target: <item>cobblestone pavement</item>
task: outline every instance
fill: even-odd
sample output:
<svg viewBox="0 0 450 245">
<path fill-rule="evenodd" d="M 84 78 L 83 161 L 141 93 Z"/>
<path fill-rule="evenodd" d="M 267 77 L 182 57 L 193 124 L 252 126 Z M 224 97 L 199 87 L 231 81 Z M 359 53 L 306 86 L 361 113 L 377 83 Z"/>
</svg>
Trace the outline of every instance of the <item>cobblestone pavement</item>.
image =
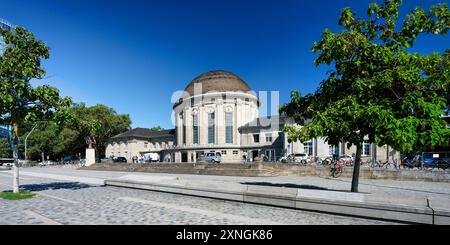
<svg viewBox="0 0 450 245">
<path fill-rule="evenodd" d="M 264 224 L 349 224 L 353 225 L 364 224 L 395 224 L 389 222 L 295 210 L 242 203 L 201 198 L 131 189 L 102 186 L 50 178 L 32 176 L 24 174 L 21 177 L 21 188 L 38 193 L 37 197 L 30 199 L 11 201 L 0 199 L 0 224 L 68 224 L 72 225 L 85 224 L 147 224 L 210 225 L 247 224 L 251 225 Z M 82 172 L 75 172 L 60 170 L 37 170 L 43 172 L 60 173 L 64 172 L 66 176 L 78 174 L 84 176 L 104 178 L 108 175 L 119 175 L 119 173 L 103 173 L 97 172 L 90 175 Z M 0 191 L 10 190 L 12 181 L 10 172 L 0 171 Z"/>
<path fill-rule="evenodd" d="M 342 191 L 349 191 L 351 187 L 351 178 L 338 178 L 308 177 L 290 176 L 268 177 L 240 177 L 226 176 L 194 175 L 169 174 L 159 173 L 132 173 L 133 175 L 156 176 L 174 176 L 189 180 L 212 180 L 230 182 L 262 184 L 267 183 L 281 185 L 286 187 L 337 190 Z M 380 180 L 372 179 L 360 179 L 359 183 L 359 192 L 395 198 L 413 198 L 436 197 L 450 198 L 450 183 L 440 182 L 412 181 Z M 74 176 L 73 180 L 84 181 L 84 179 L 79 180 L 74 177 L 80 177 L 98 179 L 102 180 L 110 178 L 115 178 L 130 174 L 129 172 L 99 171 L 80 170 L 63 168 L 25 168 L 21 170 L 25 174 L 50 174 L 55 175 Z"/>
</svg>

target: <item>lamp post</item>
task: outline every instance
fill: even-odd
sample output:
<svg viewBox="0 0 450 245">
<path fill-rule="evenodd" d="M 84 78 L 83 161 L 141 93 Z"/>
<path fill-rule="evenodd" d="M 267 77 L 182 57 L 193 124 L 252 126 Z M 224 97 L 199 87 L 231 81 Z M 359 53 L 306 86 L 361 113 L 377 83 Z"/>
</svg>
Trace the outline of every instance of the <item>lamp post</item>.
<svg viewBox="0 0 450 245">
<path fill-rule="evenodd" d="M 24 155 L 25 165 L 27 162 L 27 142 L 28 138 L 33 131 L 34 131 L 38 124 L 35 124 L 32 129 L 27 135 L 25 139 L 25 150 Z"/>
</svg>

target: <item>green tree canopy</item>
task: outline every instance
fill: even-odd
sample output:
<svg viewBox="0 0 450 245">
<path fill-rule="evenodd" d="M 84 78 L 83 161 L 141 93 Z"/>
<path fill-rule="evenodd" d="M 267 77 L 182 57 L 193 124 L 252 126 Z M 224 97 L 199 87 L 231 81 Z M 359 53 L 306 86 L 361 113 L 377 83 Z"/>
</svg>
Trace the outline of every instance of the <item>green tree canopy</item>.
<svg viewBox="0 0 450 245">
<path fill-rule="evenodd" d="M 351 191 L 357 191 L 362 143 L 367 135 L 370 141 L 380 145 L 388 144 L 396 150 L 406 152 L 420 150 L 428 146 L 450 146 L 450 131 L 441 117 L 449 101 L 450 55 L 448 50 L 443 54 L 435 53 L 428 55 L 409 53 L 407 49 L 412 46 L 420 34 L 446 34 L 450 26 L 450 13 L 447 4 L 439 4 L 431 7 L 428 11 L 418 7 L 408 14 L 404 20 L 400 23 L 398 11 L 402 0 L 386 0 L 383 4 L 371 3 L 367 11 L 367 18 L 360 18 L 349 8 L 343 9 L 338 24 L 344 28 L 339 32 L 335 33 L 329 30 L 324 30 L 321 40 L 313 45 L 312 51 L 317 54 L 315 65 L 325 64 L 333 67 L 328 76 L 320 85 L 315 93 L 302 96 L 295 90 L 291 95 L 291 101 L 279 110 L 293 118 L 301 127 L 291 126 L 286 128 L 290 141 L 300 140 L 305 141 L 315 137 L 324 137 L 331 144 L 345 142 L 358 146 Z"/>
<path fill-rule="evenodd" d="M 74 104 L 71 108 L 71 112 L 74 116 L 74 120 L 69 123 L 58 125 L 51 121 L 47 122 L 40 122 L 35 130 L 30 135 L 28 139 L 28 155 L 30 159 L 39 160 L 42 153 L 54 160 L 59 160 L 65 156 L 84 156 L 86 147 L 86 137 L 90 136 L 95 141 L 94 148 L 96 149 L 98 158 L 104 156 L 107 143 L 109 138 L 126 131 L 130 128 L 131 121 L 128 115 L 121 115 L 116 113 L 112 108 L 102 105 L 97 105 L 89 107 L 82 103 L 78 104 Z M 33 124 L 26 123 L 23 128 L 21 149 L 24 149 L 23 144 L 25 138 L 27 134 L 32 128 Z"/>
<path fill-rule="evenodd" d="M 3 138 L 0 138 L 0 158 L 11 158 L 12 156 L 12 151 L 9 143 L 7 139 Z"/>
<path fill-rule="evenodd" d="M 83 103 L 75 105 L 72 109 L 77 117 L 76 122 L 72 125 L 72 129 L 79 133 L 77 141 L 82 151 L 87 147 L 86 141 L 86 137 L 91 137 L 95 143 L 94 146 L 98 157 L 104 157 L 107 144 L 109 139 L 114 136 L 130 129 L 131 121 L 129 115 L 118 114 L 111 108 L 104 105 L 97 105 L 90 107 L 86 107 Z"/>
<path fill-rule="evenodd" d="M 161 131 L 165 129 L 163 128 L 159 125 L 155 126 L 149 129 L 152 131 Z"/>
<path fill-rule="evenodd" d="M 21 125 L 26 122 L 30 122 L 46 120 L 53 120 L 57 122 L 62 122 L 71 117 L 68 110 L 71 103 L 70 98 L 61 98 L 58 89 L 47 85 L 33 87 L 30 82 L 34 79 L 42 79 L 45 75 L 45 71 L 41 64 L 41 59 L 49 59 L 49 49 L 42 41 L 38 41 L 31 32 L 21 27 L 17 27 L 11 31 L 0 28 L 0 34 L 3 38 L 4 43 L 3 52 L 0 56 L 0 125 L 9 125 L 13 128 L 12 146 L 14 162 L 14 175 L 13 188 L 14 192 L 19 192 L 18 163 L 18 143 Z"/>
</svg>

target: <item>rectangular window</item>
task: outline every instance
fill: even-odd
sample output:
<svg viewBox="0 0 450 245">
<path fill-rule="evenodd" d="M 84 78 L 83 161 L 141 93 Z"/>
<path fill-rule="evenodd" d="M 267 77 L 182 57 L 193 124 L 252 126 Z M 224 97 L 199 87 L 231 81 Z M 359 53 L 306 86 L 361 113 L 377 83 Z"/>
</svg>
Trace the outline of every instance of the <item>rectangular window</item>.
<svg viewBox="0 0 450 245">
<path fill-rule="evenodd" d="M 313 152 L 313 149 L 312 142 L 305 142 L 304 145 L 304 153 L 308 156 L 312 156 Z"/>
<path fill-rule="evenodd" d="M 238 151 L 236 150 L 234 150 L 233 153 L 233 155 L 238 155 Z"/>
<path fill-rule="evenodd" d="M 333 156 L 334 155 L 339 155 L 339 146 L 331 146 L 330 144 L 329 149 L 329 154 Z"/>
<path fill-rule="evenodd" d="M 182 135 L 183 139 L 181 140 L 183 140 L 183 144 L 186 144 L 186 126 L 184 122 L 183 123 L 182 132 L 183 130 Z"/>
<path fill-rule="evenodd" d="M 215 113 L 209 113 L 208 116 L 208 144 L 215 144 Z"/>
<path fill-rule="evenodd" d="M 225 114 L 225 118 L 226 134 L 225 139 L 226 137 L 226 143 L 231 144 L 233 143 L 233 113 L 231 112 L 226 112 Z"/>
<path fill-rule="evenodd" d="M 366 139 L 363 143 L 363 155 L 368 156 L 370 155 L 370 142 L 367 140 Z"/>
<path fill-rule="evenodd" d="M 228 153 L 226 152 L 228 151 L 224 150 L 220 152 L 223 154 L 221 155 L 226 155 Z"/>
<path fill-rule="evenodd" d="M 193 115 L 193 144 L 199 144 L 199 132 L 198 119 L 198 115 Z"/>
<path fill-rule="evenodd" d="M 254 134 L 253 137 L 253 142 L 255 143 L 259 143 L 259 134 Z"/>
<path fill-rule="evenodd" d="M 148 143 L 144 143 L 144 148 L 148 148 Z"/>
<path fill-rule="evenodd" d="M 271 133 L 267 133 L 265 136 L 266 140 L 266 142 L 270 142 L 271 144 L 272 140 L 273 142 L 272 135 Z"/>
</svg>

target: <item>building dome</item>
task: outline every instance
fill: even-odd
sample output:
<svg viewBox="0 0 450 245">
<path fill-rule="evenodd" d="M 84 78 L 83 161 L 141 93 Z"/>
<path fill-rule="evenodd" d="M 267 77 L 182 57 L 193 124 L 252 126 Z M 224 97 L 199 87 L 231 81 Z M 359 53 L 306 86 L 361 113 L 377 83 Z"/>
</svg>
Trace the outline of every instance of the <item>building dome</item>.
<svg viewBox="0 0 450 245">
<path fill-rule="evenodd" d="M 225 71 L 210 71 L 205 73 L 204 73 L 197 77 L 189 83 L 185 90 L 190 96 L 194 95 L 194 85 L 201 83 L 202 87 L 202 93 L 207 93 L 212 91 L 219 92 L 227 92 L 234 91 L 232 92 L 238 91 L 246 93 L 250 91 L 249 87 L 242 79 L 235 75 L 229 72 Z"/>
</svg>

